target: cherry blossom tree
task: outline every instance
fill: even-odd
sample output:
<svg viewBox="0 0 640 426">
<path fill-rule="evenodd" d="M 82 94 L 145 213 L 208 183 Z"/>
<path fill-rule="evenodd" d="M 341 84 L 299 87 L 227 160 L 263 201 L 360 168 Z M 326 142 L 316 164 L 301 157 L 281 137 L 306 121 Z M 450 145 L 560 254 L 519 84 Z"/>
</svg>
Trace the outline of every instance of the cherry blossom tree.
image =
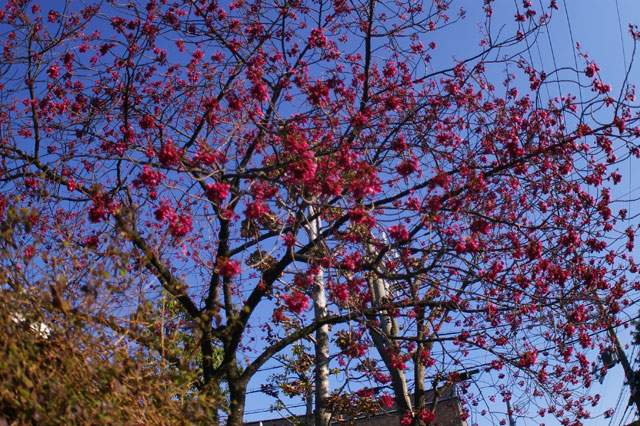
<svg viewBox="0 0 640 426">
<path fill-rule="evenodd" d="M 434 65 L 441 33 L 464 22 L 465 12 L 453 1 L 340 1 L 288 2 L 179 0 L 66 2 L 57 9 L 27 0 L 9 0 L 0 13 L 2 32 L 0 142 L 4 206 L 35 208 L 30 226 L 18 235 L 25 248 L 19 264 L 37 277 L 50 277 L 47 264 L 58 261 L 73 279 L 58 280 L 52 294 L 66 313 L 97 325 L 153 355 L 158 364 L 192 380 L 190 397 L 208 405 L 212 424 L 242 425 L 248 385 L 262 367 L 280 353 L 314 343 L 315 424 L 324 425 L 339 415 L 395 402 L 409 424 L 428 424 L 435 416 L 427 407 L 424 390 L 457 383 L 478 368 L 491 386 L 460 384 L 470 407 L 495 397 L 509 400 L 515 391 L 529 393 L 551 413 L 568 422 L 588 416 L 586 407 L 599 397 L 575 397 L 574 388 L 590 386 L 592 368 L 586 354 L 606 342 L 596 337 L 628 302 L 625 294 L 636 287 L 623 272 L 637 270 L 631 254 L 634 232 L 614 233 L 626 211 L 614 211 L 610 188 L 622 180 L 614 165 L 639 151 L 633 143 L 639 132 L 631 85 L 617 94 L 601 79 L 599 66 L 585 54 L 578 70 L 543 71 L 525 58 L 529 45 L 557 8 L 555 1 L 536 9 L 528 0 L 516 5 L 504 32 L 494 33 L 492 2 L 471 6 L 484 17 L 478 50 L 439 68 Z M 587 95 L 546 95 L 560 84 L 579 90 L 588 81 Z M 328 378 L 332 362 L 346 372 L 332 389 Z"/>
</svg>

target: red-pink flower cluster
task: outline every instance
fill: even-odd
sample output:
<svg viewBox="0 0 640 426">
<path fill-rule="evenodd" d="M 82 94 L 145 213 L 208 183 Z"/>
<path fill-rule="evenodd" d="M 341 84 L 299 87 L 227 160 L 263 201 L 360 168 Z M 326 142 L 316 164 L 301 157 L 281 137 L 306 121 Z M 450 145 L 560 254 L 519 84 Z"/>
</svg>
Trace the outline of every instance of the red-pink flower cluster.
<svg viewBox="0 0 640 426">
<path fill-rule="evenodd" d="M 225 183 L 217 182 L 211 184 L 206 184 L 206 190 L 205 194 L 209 200 L 216 203 L 220 203 L 226 199 L 229 195 L 230 185 Z"/>
<path fill-rule="evenodd" d="M 222 258 L 218 260 L 218 272 L 222 277 L 226 278 L 230 278 L 241 273 L 240 262 L 236 260 L 234 260 L 227 258 Z"/>
<path fill-rule="evenodd" d="M 289 311 L 298 315 L 309 308 L 309 301 L 308 297 L 304 294 L 298 291 L 294 291 L 290 294 L 286 294 L 282 296 L 282 300 L 283 300 L 286 306 Z"/>
</svg>

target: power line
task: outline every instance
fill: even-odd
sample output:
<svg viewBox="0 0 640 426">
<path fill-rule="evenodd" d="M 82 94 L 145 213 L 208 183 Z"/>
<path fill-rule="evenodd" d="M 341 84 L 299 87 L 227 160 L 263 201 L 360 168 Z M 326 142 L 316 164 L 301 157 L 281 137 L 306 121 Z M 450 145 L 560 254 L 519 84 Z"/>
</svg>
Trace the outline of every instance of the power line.
<svg viewBox="0 0 640 426">
<path fill-rule="evenodd" d="M 271 408 L 267 408 L 265 409 L 260 409 L 245 411 L 244 413 L 245 415 L 256 414 L 275 411 L 275 410 Z M 304 407 L 307 405 L 303 403 L 304 404 L 297 404 L 288 406 L 287 408 L 297 408 Z"/>
<path fill-rule="evenodd" d="M 620 425 L 622 426 L 627 424 L 629 415 L 631 415 L 633 411 L 628 409 L 632 406 L 628 405 L 627 405 L 622 415 Z"/>
<path fill-rule="evenodd" d="M 627 68 L 626 53 L 622 26 L 619 2 L 620 1 L 616 0 L 615 5 L 616 3 L 616 9 L 619 28 L 620 37 L 621 45 L 623 56 L 623 61 L 625 69 L 625 72 L 629 69 Z M 631 187 L 632 161 L 632 157 L 629 155 L 629 190 Z M 628 205 L 627 222 L 629 223 L 631 216 L 631 200 L 629 200 Z M 623 86 L 620 90 L 624 90 Z"/>
<path fill-rule="evenodd" d="M 618 419 L 619 413 L 619 407 L 625 393 L 628 389 L 627 387 L 623 386 L 620 390 L 618 397 L 618 398 L 614 407 L 614 413 L 609 420 L 608 426 L 612 426 L 617 423 L 616 422 L 617 417 Z"/>
<path fill-rule="evenodd" d="M 584 102 L 582 96 L 582 88 L 580 80 L 580 73 L 578 68 L 578 64 L 576 52 L 576 46 L 574 38 L 573 33 L 567 6 L 566 4 L 566 0 L 563 0 L 563 5 L 567 22 L 571 43 L 572 47 L 572 51 L 574 60 L 575 68 L 578 84 L 578 91 L 580 98 L 581 104 L 585 103 Z"/>
<path fill-rule="evenodd" d="M 617 417 L 619 406 L 624 399 L 622 394 L 626 394 L 628 389 L 625 385 L 622 389 L 617 402 L 614 412 L 614 416 L 610 419 L 609 426 L 615 425 L 614 421 Z M 614 325 L 610 327 L 615 328 L 622 326 L 640 318 L 640 314 Z M 272 412 L 273 410 L 269 408 L 265 408 L 263 409 L 258 409 L 245 412 L 245 414 L 257 414 L 267 412 Z M 539 350 L 542 352 L 549 351 L 558 347 L 560 344 L 555 344 Z M 592 336 L 608 332 L 608 329 L 604 329 L 589 333 L 589 336 Z M 484 363 L 473 365 L 472 368 L 480 368 L 490 366 L 491 362 Z M 305 404 L 290 405 L 289 408 L 295 408 L 304 407 Z M 564 344 L 572 344 L 578 342 L 579 339 L 574 339 L 568 342 L 564 342 Z M 270 369 L 277 368 L 281 368 L 278 366 L 274 367 L 270 367 Z M 252 392 L 257 392 L 257 390 L 253 388 Z M 430 375 L 428 378 L 432 378 Z"/>
<path fill-rule="evenodd" d="M 623 58 L 625 69 L 626 71 L 627 69 L 626 54 L 625 49 L 623 33 L 619 4 L 618 0 L 615 1 L 617 14 L 619 28 L 621 44 L 622 48 Z"/>
<path fill-rule="evenodd" d="M 554 68 L 554 71 L 558 69 L 555 52 L 550 34 L 549 25 L 549 23 L 546 23 L 545 27 L 545 31 L 547 36 L 547 38 L 550 49 L 552 59 Z M 560 78 L 557 78 L 557 83 L 559 95 L 562 99 L 562 91 L 560 82 Z M 540 6 L 542 10 L 543 8 L 542 0 L 539 0 Z"/>
</svg>

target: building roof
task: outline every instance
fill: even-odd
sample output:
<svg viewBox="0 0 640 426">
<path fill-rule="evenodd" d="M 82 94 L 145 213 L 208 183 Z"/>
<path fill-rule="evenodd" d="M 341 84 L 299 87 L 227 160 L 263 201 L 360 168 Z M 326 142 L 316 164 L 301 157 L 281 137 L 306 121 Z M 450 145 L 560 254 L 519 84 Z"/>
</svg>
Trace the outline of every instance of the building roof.
<svg viewBox="0 0 640 426">
<path fill-rule="evenodd" d="M 466 426 L 466 422 L 462 418 L 462 411 L 458 394 L 454 386 L 440 388 L 439 391 L 440 396 L 436 405 L 435 410 L 436 419 L 432 426 Z M 352 424 L 356 426 L 399 426 L 402 418 L 395 405 L 386 411 L 381 408 L 380 413 L 372 416 L 352 419 L 338 420 L 333 420 L 331 425 L 341 425 Z M 245 423 L 245 426 L 289 426 L 305 424 L 310 425 L 314 424 L 313 418 L 309 419 L 305 422 L 305 416 L 273 419 Z M 434 394 L 433 390 L 428 390 L 426 396 L 428 408 L 433 410 L 432 406 Z"/>
</svg>

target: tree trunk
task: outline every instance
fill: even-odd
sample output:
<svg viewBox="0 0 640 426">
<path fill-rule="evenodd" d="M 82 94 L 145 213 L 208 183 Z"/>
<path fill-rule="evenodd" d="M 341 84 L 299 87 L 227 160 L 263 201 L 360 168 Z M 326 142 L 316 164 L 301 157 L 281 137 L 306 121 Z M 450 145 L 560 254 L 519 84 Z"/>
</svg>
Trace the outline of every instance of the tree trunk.
<svg viewBox="0 0 640 426">
<path fill-rule="evenodd" d="M 370 327 L 369 330 L 373 341 L 385 365 L 391 376 L 392 384 L 395 400 L 399 411 L 403 413 L 410 412 L 412 408 L 411 401 L 403 370 L 393 366 L 393 362 L 388 353 L 390 351 L 394 351 L 393 345 L 386 336 L 384 336 L 376 330 Z"/>
<path fill-rule="evenodd" d="M 237 369 L 237 366 L 234 362 L 228 369 L 228 376 L 227 374 L 229 390 L 229 407 L 230 413 L 227 422 L 227 426 L 242 426 L 246 400 L 246 392 L 247 382 L 240 379 Z"/>
<path fill-rule="evenodd" d="M 403 413 L 410 412 L 412 408 L 411 400 L 403 370 L 393 366 L 393 361 L 389 355 L 389 351 L 397 351 L 397 345 L 389 338 L 397 335 L 397 324 L 394 318 L 389 315 L 383 310 L 378 315 L 380 326 L 379 332 L 375 327 L 369 327 L 369 331 L 374 344 L 391 376 L 393 389 L 396 403 L 399 411 Z M 370 278 L 369 283 L 374 299 L 374 306 L 380 306 L 387 299 L 388 295 L 387 283 L 382 279 L 376 279 Z M 367 245 L 367 250 L 371 256 L 376 252 L 371 245 Z"/>
<path fill-rule="evenodd" d="M 219 383 L 211 383 L 206 385 L 201 391 L 202 395 L 209 400 L 214 401 L 218 401 L 221 397 L 221 393 Z M 207 414 L 209 422 L 212 426 L 220 426 L 220 419 L 219 414 L 220 410 L 220 406 L 219 402 L 214 404 L 207 406 Z"/>
</svg>

